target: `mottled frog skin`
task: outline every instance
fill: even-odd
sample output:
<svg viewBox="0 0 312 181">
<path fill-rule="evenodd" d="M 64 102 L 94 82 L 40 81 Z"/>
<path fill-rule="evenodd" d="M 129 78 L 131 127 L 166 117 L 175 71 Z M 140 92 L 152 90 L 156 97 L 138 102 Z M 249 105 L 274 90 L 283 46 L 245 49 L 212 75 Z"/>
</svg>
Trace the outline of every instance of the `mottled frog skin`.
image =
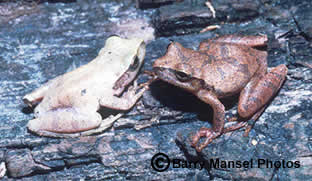
<svg viewBox="0 0 312 181">
<path fill-rule="evenodd" d="M 169 83 L 182 88 L 196 95 L 199 99 L 212 106 L 214 113 L 212 128 L 201 128 L 193 137 L 192 144 L 199 152 L 217 137 L 224 133 L 236 130 L 242 127 L 247 127 L 246 131 L 247 135 L 251 127 L 246 120 L 250 120 L 256 121 L 264 110 L 267 104 L 280 88 L 287 74 L 287 68 L 284 64 L 273 68 L 267 73 L 267 52 L 255 49 L 255 47 L 265 46 L 267 42 L 267 36 L 253 36 L 228 35 L 204 41 L 200 43 L 199 50 L 197 51 L 191 49 L 185 48 L 180 44 L 176 42 L 171 42 L 165 55 L 154 62 L 153 69 L 158 78 Z M 228 128 L 224 128 L 225 120 L 225 110 L 224 106 L 218 99 L 234 95 L 240 93 L 238 105 L 238 113 L 241 119 L 245 120 L 238 123 Z M 198 143 L 201 137 L 207 137 L 203 143 L 198 145 Z"/>
</svg>

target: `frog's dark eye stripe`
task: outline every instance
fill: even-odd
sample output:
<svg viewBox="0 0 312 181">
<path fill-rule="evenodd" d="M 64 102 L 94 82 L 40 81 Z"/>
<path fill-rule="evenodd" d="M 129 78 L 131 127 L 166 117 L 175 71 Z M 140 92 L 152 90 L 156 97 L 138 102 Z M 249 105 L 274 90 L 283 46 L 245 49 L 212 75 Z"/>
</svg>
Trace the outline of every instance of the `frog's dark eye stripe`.
<svg viewBox="0 0 312 181">
<path fill-rule="evenodd" d="M 133 71 L 137 69 L 139 65 L 139 61 L 140 63 L 138 56 L 135 56 L 133 63 L 130 65 L 129 70 L 132 71 Z"/>
<path fill-rule="evenodd" d="M 187 81 L 191 79 L 191 76 L 185 73 L 179 71 L 175 71 L 175 75 L 177 79 L 183 82 Z"/>
</svg>

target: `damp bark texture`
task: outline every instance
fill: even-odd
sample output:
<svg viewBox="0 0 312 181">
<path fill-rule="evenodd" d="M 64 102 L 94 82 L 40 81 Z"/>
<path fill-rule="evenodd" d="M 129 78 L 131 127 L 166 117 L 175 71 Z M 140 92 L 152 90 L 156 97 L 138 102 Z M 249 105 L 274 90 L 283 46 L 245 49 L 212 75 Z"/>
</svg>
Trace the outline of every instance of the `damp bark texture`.
<svg viewBox="0 0 312 181">
<path fill-rule="evenodd" d="M 23 178 L 31 180 L 107 179 L 116 180 L 164 180 L 206 180 L 210 179 L 225 180 L 302 180 L 312 177 L 312 83 L 312 16 L 311 12 L 312 4 L 309 0 L 296 1 L 288 0 L 283 1 L 249 0 L 212 0 L 211 3 L 215 10 L 216 18 L 203 1 L 157 1 L 157 7 L 145 7 L 149 2 L 124 0 L 118 1 L 92 1 L 88 0 L 68 1 L 47 1 L 6 1 L 0 3 L 0 110 L 0 176 L 6 179 Z M 92 61 L 109 36 L 116 33 L 122 36 L 144 36 L 148 42 L 143 70 L 151 70 L 153 61 L 164 54 L 171 40 L 176 41 L 186 47 L 195 49 L 201 41 L 220 35 L 231 34 L 255 35 L 260 34 L 267 34 L 269 38 L 267 50 L 269 67 L 286 64 L 289 69 L 287 79 L 282 88 L 254 126 L 248 137 L 243 137 L 244 129 L 223 135 L 214 141 L 199 154 L 190 145 L 190 134 L 198 130 L 202 126 L 211 127 L 212 109 L 192 95 L 178 88 L 160 81 L 154 82 L 135 107 L 115 123 L 112 128 L 99 135 L 70 139 L 56 139 L 39 137 L 27 131 L 26 124 L 34 116 L 32 110 L 22 102 L 22 97 L 52 78 Z M 300 161 L 300 168 L 270 168 L 262 167 L 226 169 L 221 168 L 187 169 L 170 167 L 165 172 L 156 172 L 151 166 L 151 158 L 158 152 L 166 153 L 170 158 L 178 158 L 193 161 L 203 161 L 212 159 L 245 161 L 263 159 L 274 161 Z M 237 98 L 232 99 L 222 100 L 226 108 L 226 118 L 236 114 Z M 209 25 L 220 25 L 217 29 L 203 33 L 198 33 Z M 147 81 L 148 77 L 140 73 L 139 82 Z M 137 8 L 136 3 L 140 3 L 144 10 Z"/>
</svg>

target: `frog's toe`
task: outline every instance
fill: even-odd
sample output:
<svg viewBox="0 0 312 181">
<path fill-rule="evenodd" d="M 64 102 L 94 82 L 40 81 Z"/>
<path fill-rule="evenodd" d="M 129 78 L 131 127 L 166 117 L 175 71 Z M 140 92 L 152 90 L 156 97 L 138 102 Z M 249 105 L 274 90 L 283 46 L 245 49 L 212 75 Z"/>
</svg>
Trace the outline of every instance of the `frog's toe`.
<svg viewBox="0 0 312 181">
<path fill-rule="evenodd" d="M 221 134 L 218 134 L 211 129 L 209 128 L 202 127 L 192 138 L 192 146 L 199 152 L 200 152 L 217 137 Z M 198 145 L 198 143 L 201 137 L 206 137 L 206 138 L 204 142 Z"/>
<path fill-rule="evenodd" d="M 201 152 L 206 146 L 212 142 L 214 138 L 213 139 L 213 134 L 210 133 L 208 137 L 206 137 L 205 141 L 197 146 L 196 145 L 196 150 L 199 152 Z"/>
<path fill-rule="evenodd" d="M 203 127 L 193 136 L 192 137 L 192 146 L 195 147 L 196 147 L 196 146 L 199 141 L 201 137 L 205 136 L 205 133 L 204 132 L 209 129 L 207 128 Z"/>
</svg>

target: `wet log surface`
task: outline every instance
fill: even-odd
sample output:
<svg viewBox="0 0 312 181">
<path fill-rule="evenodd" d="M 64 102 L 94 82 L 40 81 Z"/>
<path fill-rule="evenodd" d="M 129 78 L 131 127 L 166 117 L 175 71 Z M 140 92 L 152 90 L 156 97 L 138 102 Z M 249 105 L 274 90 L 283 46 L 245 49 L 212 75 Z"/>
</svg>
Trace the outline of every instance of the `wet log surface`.
<svg viewBox="0 0 312 181">
<path fill-rule="evenodd" d="M 245 179 L 260 180 L 307 180 L 312 177 L 312 69 L 308 67 L 312 62 L 312 36 L 311 1 L 280 1 L 252 0 L 211 1 L 216 11 L 216 19 L 203 1 L 190 1 L 178 2 L 155 9 L 139 10 L 132 1 L 96 1 L 80 0 L 67 3 L 61 2 L 46 1 L 36 4 L 6 2 L 0 3 L 0 97 L 1 101 L 0 126 L 0 175 L 3 179 L 46 180 L 90 179 L 135 180 L 205 180 L 211 179 L 222 180 L 241 180 Z M 243 34 L 267 34 L 269 38 L 268 53 L 268 63 L 270 67 L 285 63 L 289 69 L 287 79 L 282 88 L 257 122 L 248 137 L 242 137 L 244 129 L 221 136 L 199 154 L 189 144 L 189 135 L 203 126 L 210 127 L 212 118 L 212 108 L 185 91 L 160 81 L 154 82 L 135 107 L 115 123 L 112 128 L 99 135 L 70 139 L 56 139 L 40 137 L 27 131 L 26 124 L 33 116 L 33 111 L 22 102 L 22 97 L 48 80 L 89 62 L 94 58 L 109 36 L 116 33 L 130 37 L 128 29 L 135 33 L 140 30 L 148 42 L 145 61 L 142 71 L 151 70 L 153 61 L 164 54 L 171 40 L 180 42 L 183 46 L 196 49 L 201 41 L 219 35 L 236 33 Z M 170 158 L 186 159 L 190 161 L 215 159 L 228 160 L 255 161 L 253 168 L 219 168 L 191 169 L 170 167 L 165 172 L 156 172 L 151 166 L 151 158 L 158 152 L 166 153 Z M 300 161 L 300 168 L 258 168 L 255 162 L 260 159 L 267 159 L 273 161 Z M 226 117 L 236 114 L 237 107 L 237 96 L 232 99 L 222 100 L 226 107 Z M 203 28 L 212 24 L 220 25 L 220 29 L 203 33 L 197 33 Z M 132 21 L 135 28 L 137 21 L 142 22 L 137 30 L 130 25 Z M 139 81 L 145 81 L 148 77 L 140 74 Z M 128 26 L 121 26 L 125 21 Z M 156 40 L 153 35 L 155 29 Z"/>
</svg>

